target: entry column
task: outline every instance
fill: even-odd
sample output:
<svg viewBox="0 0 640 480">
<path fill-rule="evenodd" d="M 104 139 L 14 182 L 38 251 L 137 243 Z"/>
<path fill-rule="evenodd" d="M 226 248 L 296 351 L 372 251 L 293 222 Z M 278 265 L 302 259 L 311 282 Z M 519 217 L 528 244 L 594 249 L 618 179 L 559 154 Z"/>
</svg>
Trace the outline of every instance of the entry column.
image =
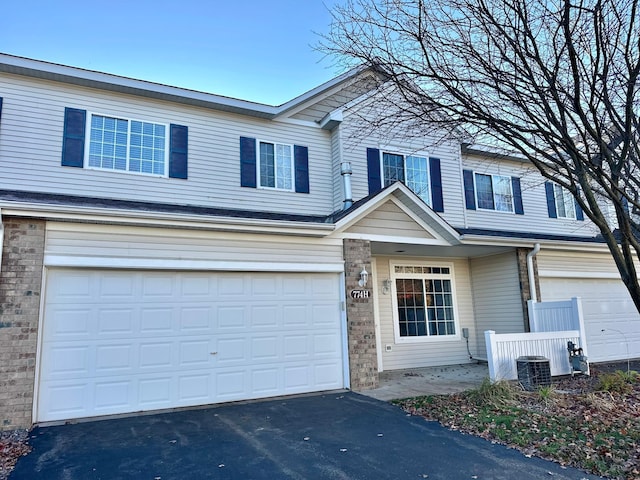
<svg viewBox="0 0 640 480">
<path fill-rule="evenodd" d="M 363 240 L 345 239 L 343 244 L 345 264 L 346 302 L 348 342 L 351 389 L 356 390 L 365 390 L 377 387 L 379 381 L 377 360 L 373 296 L 372 294 L 373 284 L 370 277 L 364 285 L 362 271 L 371 272 L 371 251 L 370 242 Z"/>
</svg>

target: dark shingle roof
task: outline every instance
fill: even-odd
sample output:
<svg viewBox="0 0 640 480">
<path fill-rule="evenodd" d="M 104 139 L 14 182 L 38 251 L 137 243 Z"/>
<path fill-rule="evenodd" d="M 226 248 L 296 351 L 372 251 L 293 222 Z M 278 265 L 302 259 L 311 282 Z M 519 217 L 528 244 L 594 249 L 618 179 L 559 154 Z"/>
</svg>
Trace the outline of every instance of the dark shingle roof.
<svg viewBox="0 0 640 480">
<path fill-rule="evenodd" d="M 0 190 L 0 201 L 18 202 L 50 205 L 113 209 L 144 212 L 165 213 L 251 219 L 313 223 L 327 223 L 327 216 L 302 215 L 246 210 L 209 207 L 175 204 L 121 200 L 94 197 L 8 190 Z"/>
<path fill-rule="evenodd" d="M 484 229 L 464 228 L 457 228 L 456 230 L 462 235 L 468 235 L 492 237 L 498 237 L 519 239 L 536 240 L 566 241 L 571 242 L 604 243 L 604 238 L 600 235 L 589 237 L 573 235 L 565 235 L 551 234 L 532 232 L 522 232 Z"/>
</svg>

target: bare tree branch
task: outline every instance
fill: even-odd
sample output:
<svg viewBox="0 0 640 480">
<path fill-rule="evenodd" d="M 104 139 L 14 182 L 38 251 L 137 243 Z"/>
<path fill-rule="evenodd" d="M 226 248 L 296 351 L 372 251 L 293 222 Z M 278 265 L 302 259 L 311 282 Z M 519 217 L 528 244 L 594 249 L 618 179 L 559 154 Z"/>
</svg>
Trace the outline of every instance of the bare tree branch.
<svg viewBox="0 0 640 480">
<path fill-rule="evenodd" d="M 515 151 L 530 161 L 542 175 L 569 190 L 605 239 L 622 278 L 640 312 L 640 287 L 634 262 L 640 254 L 638 238 L 640 211 L 640 21 L 637 0 L 380 0 L 349 0 L 334 9 L 331 31 L 322 38 L 320 48 L 348 66 L 365 65 L 383 74 L 381 78 L 393 86 L 398 95 L 386 95 L 393 115 L 380 115 L 376 127 L 394 128 L 400 122 L 409 122 L 414 135 L 435 126 L 453 133 L 462 129 L 475 137 Z M 613 221 L 605 210 L 604 198 L 616 214 Z"/>
</svg>

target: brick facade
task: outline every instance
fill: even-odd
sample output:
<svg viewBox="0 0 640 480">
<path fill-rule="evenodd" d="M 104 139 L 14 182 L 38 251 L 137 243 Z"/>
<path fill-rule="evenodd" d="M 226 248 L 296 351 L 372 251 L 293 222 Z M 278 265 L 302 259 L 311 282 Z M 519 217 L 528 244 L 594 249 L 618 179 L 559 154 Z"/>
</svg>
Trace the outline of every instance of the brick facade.
<svg viewBox="0 0 640 480">
<path fill-rule="evenodd" d="M 360 273 L 364 267 L 370 274 L 371 270 L 371 250 L 369 241 L 345 239 L 343 244 L 345 264 L 347 324 L 348 330 L 348 343 L 351 390 L 365 390 L 378 387 L 379 378 L 378 372 L 373 298 L 371 294 L 372 286 L 371 277 L 368 284 L 365 288 L 359 287 Z M 352 298 L 351 294 L 352 290 L 367 290 L 370 294 L 369 298 Z"/>
<path fill-rule="evenodd" d="M 0 430 L 5 430 L 30 427 L 32 423 L 32 411 L 34 388 L 38 325 L 42 279 L 45 232 L 45 222 L 40 220 L 5 217 L 3 221 L 4 227 L 4 241 L 2 247 L 2 262 L 0 268 Z"/>
<path fill-rule="evenodd" d="M 530 327 L 527 302 L 531 299 L 529 279 L 526 258 L 531 249 L 525 248 L 516 248 L 521 297 L 526 332 L 530 331 Z M 536 291 L 539 302 L 540 300 L 540 289 L 536 257 L 533 257 L 533 267 L 536 286 Z"/>
</svg>

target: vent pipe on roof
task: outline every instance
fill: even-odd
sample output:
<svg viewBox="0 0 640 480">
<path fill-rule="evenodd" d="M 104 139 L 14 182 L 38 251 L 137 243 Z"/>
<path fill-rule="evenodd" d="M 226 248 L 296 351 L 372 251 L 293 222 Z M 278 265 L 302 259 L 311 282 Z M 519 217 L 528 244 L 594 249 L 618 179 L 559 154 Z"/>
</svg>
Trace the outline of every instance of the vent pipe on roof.
<svg viewBox="0 0 640 480">
<path fill-rule="evenodd" d="M 352 194 L 351 180 L 352 170 L 350 162 L 341 162 L 341 174 L 343 178 L 344 192 L 344 201 L 343 210 L 347 210 L 349 208 L 353 205 Z"/>
<path fill-rule="evenodd" d="M 533 257 L 535 257 L 540 250 L 541 247 L 539 243 L 536 243 L 532 251 L 528 253 L 526 257 L 528 274 L 529 285 L 530 291 L 530 298 L 534 303 L 537 302 L 537 295 L 535 278 L 533 266 Z"/>
</svg>

